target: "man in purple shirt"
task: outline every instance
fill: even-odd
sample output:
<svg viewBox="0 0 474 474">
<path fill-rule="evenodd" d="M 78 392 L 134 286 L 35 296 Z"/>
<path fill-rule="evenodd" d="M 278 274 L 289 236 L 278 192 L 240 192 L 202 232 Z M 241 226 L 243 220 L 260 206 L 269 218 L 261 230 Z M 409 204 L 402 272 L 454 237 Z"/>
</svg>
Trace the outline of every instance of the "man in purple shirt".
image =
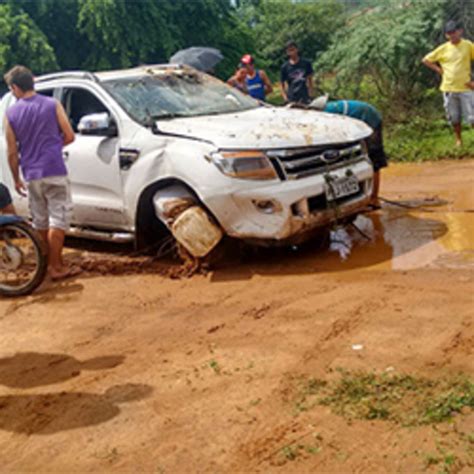
<svg viewBox="0 0 474 474">
<path fill-rule="evenodd" d="M 71 205 L 69 185 L 66 168 L 62 155 L 62 147 L 74 141 L 75 136 L 63 107 L 55 99 L 36 94 L 34 87 L 34 79 L 31 71 L 22 66 L 16 66 L 5 74 L 4 78 L 12 93 L 19 100 L 6 112 L 6 134 L 9 163 L 17 192 L 24 196 L 28 190 L 29 205 L 34 227 L 38 230 L 48 245 L 49 255 L 49 274 L 54 281 L 71 275 L 72 270 L 65 267 L 62 261 L 62 254 L 65 232 L 68 228 Z M 26 185 L 20 177 L 20 167 Z"/>
</svg>

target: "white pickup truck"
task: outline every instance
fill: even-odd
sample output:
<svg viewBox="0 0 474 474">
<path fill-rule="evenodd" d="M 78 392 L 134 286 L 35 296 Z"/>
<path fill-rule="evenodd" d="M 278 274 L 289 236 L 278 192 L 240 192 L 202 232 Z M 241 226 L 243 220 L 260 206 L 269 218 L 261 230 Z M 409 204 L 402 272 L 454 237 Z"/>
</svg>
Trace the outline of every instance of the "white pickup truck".
<svg viewBox="0 0 474 474">
<path fill-rule="evenodd" d="M 373 169 L 366 151 L 365 140 L 372 131 L 364 123 L 345 117 L 307 110 L 275 107 L 260 103 L 212 77 L 185 66 L 173 65 L 159 65 L 99 73 L 67 72 L 46 75 L 36 79 L 36 92 L 57 98 L 64 106 L 76 134 L 76 141 L 64 148 L 64 158 L 68 167 L 74 206 L 71 233 L 82 237 L 135 243 L 138 248 L 149 247 L 170 231 L 193 255 L 204 256 L 225 235 L 263 245 L 294 243 L 310 238 L 314 231 L 330 224 L 336 219 L 350 219 L 368 204 L 372 188 Z M 15 196 L 14 203 L 21 214 L 28 214 L 27 201 L 15 194 L 7 162 L 3 128 L 0 132 L 0 180 L 7 185 Z M 15 100 L 8 92 L 0 102 L 0 118 Z"/>
</svg>

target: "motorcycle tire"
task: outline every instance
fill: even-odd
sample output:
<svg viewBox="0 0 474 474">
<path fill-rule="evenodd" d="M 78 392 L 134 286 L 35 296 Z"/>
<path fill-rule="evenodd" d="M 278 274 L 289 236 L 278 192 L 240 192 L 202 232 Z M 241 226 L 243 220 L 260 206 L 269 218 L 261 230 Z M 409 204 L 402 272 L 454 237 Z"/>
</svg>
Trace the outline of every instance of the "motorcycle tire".
<svg viewBox="0 0 474 474">
<path fill-rule="evenodd" d="M 34 260 L 35 267 L 32 273 L 24 283 L 17 285 L 8 285 L 0 281 L 0 295 L 11 297 L 20 296 L 24 296 L 32 293 L 45 279 L 48 267 L 47 247 L 40 235 L 28 224 L 21 221 L 0 226 L 0 240 L 2 240 L 4 234 L 10 232 L 15 235 L 19 234 L 24 238 L 29 239 L 34 251 Z"/>
</svg>

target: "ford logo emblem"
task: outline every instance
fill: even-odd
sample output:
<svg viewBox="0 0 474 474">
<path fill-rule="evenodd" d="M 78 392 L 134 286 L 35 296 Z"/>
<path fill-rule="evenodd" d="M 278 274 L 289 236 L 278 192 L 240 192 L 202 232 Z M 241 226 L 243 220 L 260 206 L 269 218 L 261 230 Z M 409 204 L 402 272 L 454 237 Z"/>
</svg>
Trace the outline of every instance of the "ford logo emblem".
<svg viewBox="0 0 474 474">
<path fill-rule="evenodd" d="M 340 156 L 340 154 L 339 150 L 328 150 L 324 152 L 323 152 L 321 156 L 322 161 L 326 163 L 331 163 L 337 161 Z"/>
</svg>

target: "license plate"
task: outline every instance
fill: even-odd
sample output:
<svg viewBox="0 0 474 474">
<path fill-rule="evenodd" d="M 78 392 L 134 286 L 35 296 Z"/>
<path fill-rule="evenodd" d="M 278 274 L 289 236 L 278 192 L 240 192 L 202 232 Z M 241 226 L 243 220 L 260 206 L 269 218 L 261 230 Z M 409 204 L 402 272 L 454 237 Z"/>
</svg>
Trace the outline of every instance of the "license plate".
<svg viewBox="0 0 474 474">
<path fill-rule="evenodd" d="M 359 190 L 359 184 L 357 179 L 355 176 L 351 176 L 338 179 L 331 181 L 331 185 L 327 184 L 326 187 L 326 197 L 328 201 L 334 200 L 357 193 Z"/>
</svg>

